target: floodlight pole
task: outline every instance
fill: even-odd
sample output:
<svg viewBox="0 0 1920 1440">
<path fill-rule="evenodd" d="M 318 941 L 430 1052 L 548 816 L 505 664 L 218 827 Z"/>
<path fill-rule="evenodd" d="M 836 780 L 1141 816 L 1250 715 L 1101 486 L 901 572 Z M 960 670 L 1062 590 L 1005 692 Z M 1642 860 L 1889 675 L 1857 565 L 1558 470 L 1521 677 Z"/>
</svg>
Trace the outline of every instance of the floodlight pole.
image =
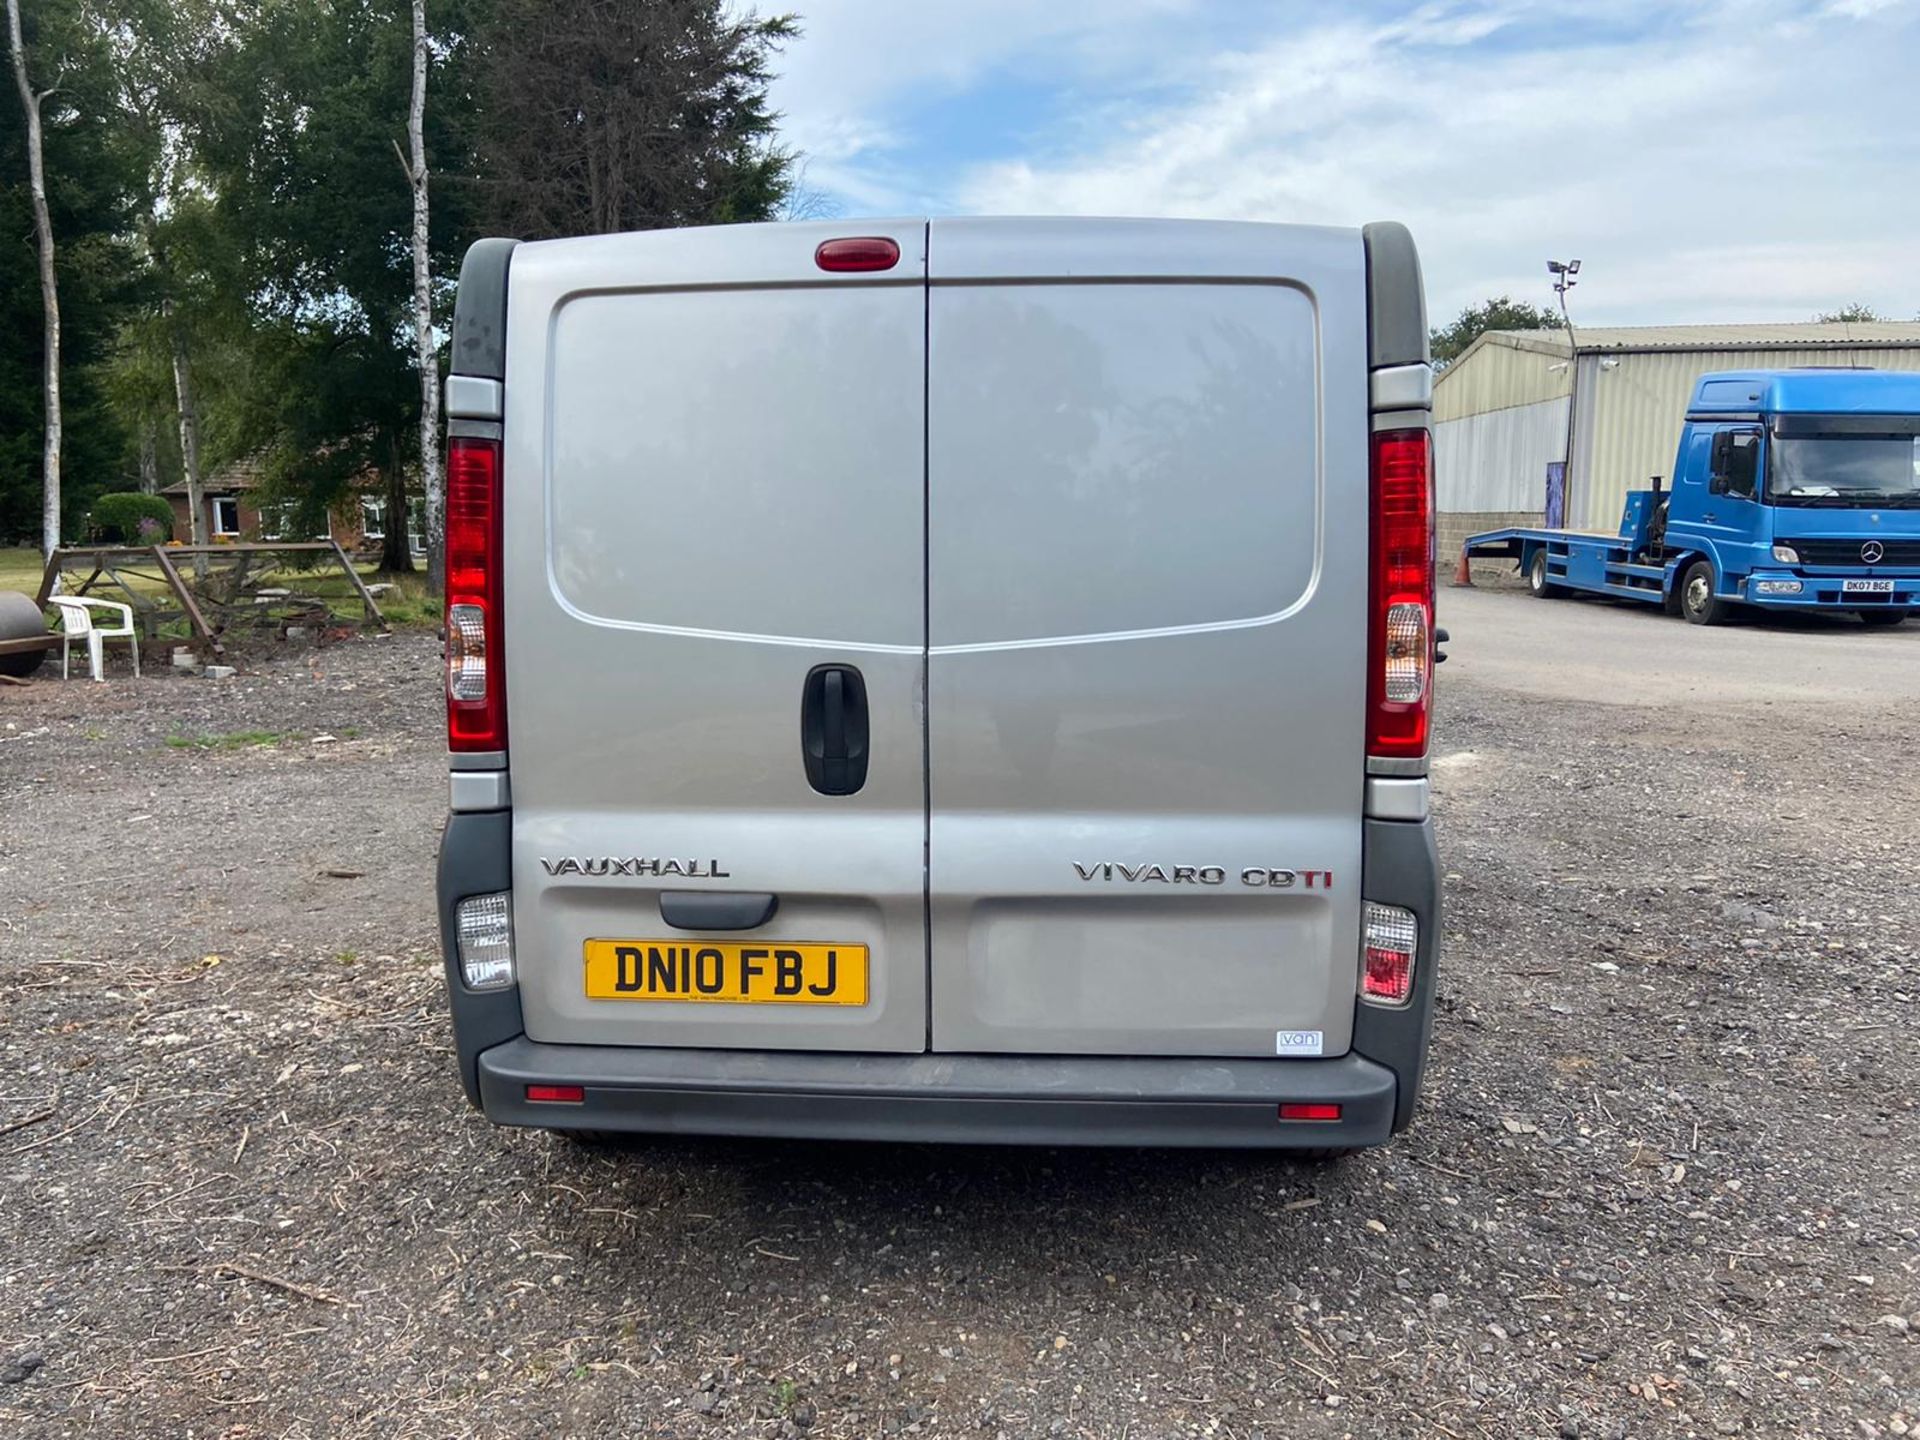
<svg viewBox="0 0 1920 1440">
<path fill-rule="evenodd" d="M 1562 490 L 1564 523 L 1571 487 L 1575 434 L 1575 419 L 1577 406 L 1578 352 L 1577 337 L 1568 312 L 1567 291 L 1576 286 L 1581 262 L 1577 258 L 1564 262 L 1549 259 L 1547 263 L 1569 341 L 1569 401 L 1564 451 Z"/>
</svg>

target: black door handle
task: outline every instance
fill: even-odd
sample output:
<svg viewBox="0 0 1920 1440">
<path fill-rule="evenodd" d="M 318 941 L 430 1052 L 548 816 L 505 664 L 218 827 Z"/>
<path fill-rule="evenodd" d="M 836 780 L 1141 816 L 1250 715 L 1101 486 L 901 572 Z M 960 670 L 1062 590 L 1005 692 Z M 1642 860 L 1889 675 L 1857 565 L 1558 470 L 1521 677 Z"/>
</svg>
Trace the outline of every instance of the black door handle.
<svg viewBox="0 0 1920 1440">
<path fill-rule="evenodd" d="M 669 892 L 660 894 L 659 906 L 663 922 L 677 929 L 700 931 L 753 929 L 766 923 L 777 910 L 777 896 L 765 893 Z"/>
<path fill-rule="evenodd" d="M 822 794 L 839 796 L 854 794 L 864 786 L 867 771 L 869 732 L 867 700 L 863 677 L 855 667 L 843 665 L 821 665 L 808 672 L 804 686 L 801 722 L 803 759 L 809 784 Z"/>
</svg>

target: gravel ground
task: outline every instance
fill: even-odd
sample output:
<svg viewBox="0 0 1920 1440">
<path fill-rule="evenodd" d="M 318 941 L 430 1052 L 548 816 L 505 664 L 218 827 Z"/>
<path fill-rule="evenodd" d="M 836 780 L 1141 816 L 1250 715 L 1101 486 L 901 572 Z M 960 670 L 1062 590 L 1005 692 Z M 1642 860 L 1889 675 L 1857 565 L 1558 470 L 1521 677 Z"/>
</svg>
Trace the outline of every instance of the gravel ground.
<svg viewBox="0 0 1920 1440">
<path fill-rule="evenodd" d="M 1712 633 L 1610 606 L 1452 592 L 1436 774 L 1450 909 L 1432 1079 L 1414 1130 L 1387 1149 L 1326 1166 L 1231 1154 L 1005 1151 L 677 1142 L 597 1154 L 541 1134 L 497 1131 L 466 1109 L 451 1066 L 430 908 L 434 836 L 444 803 L 433 640 L 399 635 L 262 664 L 227 682 L 164 677 L 0 691 L 0 1436 L 1272 1436 L 1902 1435 L 1920 1429 L 1920 1122 L 1915 1109 L 1920 774 L 1911 738 L 1920 631 L 1768 625 Z"/>
</svg>

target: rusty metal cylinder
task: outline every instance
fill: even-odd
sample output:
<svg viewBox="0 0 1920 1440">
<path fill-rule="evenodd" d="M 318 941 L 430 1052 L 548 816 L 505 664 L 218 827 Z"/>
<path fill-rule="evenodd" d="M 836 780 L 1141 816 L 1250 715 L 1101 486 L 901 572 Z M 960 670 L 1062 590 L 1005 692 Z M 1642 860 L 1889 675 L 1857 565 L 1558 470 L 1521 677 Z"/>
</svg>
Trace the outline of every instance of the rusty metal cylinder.
<svg viewBox="0 0 1920 1440">
<path fill-rule="evenodd" d="M 48 628 L 41 610 L 30 597 L 15 591 L 0 591 L 0 642 L 35 640 L 48 634 Z M 21 648 L 0 645 L 0 675 L 23 677 L 30 675 L 40 667 L 50 647 L 43 642 Z"/>
</svg>

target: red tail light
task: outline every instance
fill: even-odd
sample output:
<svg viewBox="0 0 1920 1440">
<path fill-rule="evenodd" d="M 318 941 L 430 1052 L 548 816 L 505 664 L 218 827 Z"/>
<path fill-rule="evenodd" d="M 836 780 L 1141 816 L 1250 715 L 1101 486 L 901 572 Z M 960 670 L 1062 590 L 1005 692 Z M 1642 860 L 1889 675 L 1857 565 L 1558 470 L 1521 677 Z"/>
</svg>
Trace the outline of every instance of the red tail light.
<svg viewBox="0 0 1920 1440">
<path fill-rule="evenodd" d="M 498 440 L 452 437 L 448 443 L 446 485 L 446 682 L 449 750 L 460 752 L 491 752 L 506 748 L 501 591 L 501 454 Z"/>
<path fill-rule="evenodd" d="M 1378 757 L 1418 757 L 1426 754 L 1431 700 L 1435 571 L 1430 434 L 1425 428 L 1376 433 L 1372 438 L 1371 489 L 1371 574 L 1367 754 Z"/>
<path fill-rule="evenodd" d="M 538 1103 L 580 1104 L 584 1102 L 584 1087 L 576 1085 L 530 1084 L 525 1087 L 525 1097 L 528 1102 Z"/>
</svg>

